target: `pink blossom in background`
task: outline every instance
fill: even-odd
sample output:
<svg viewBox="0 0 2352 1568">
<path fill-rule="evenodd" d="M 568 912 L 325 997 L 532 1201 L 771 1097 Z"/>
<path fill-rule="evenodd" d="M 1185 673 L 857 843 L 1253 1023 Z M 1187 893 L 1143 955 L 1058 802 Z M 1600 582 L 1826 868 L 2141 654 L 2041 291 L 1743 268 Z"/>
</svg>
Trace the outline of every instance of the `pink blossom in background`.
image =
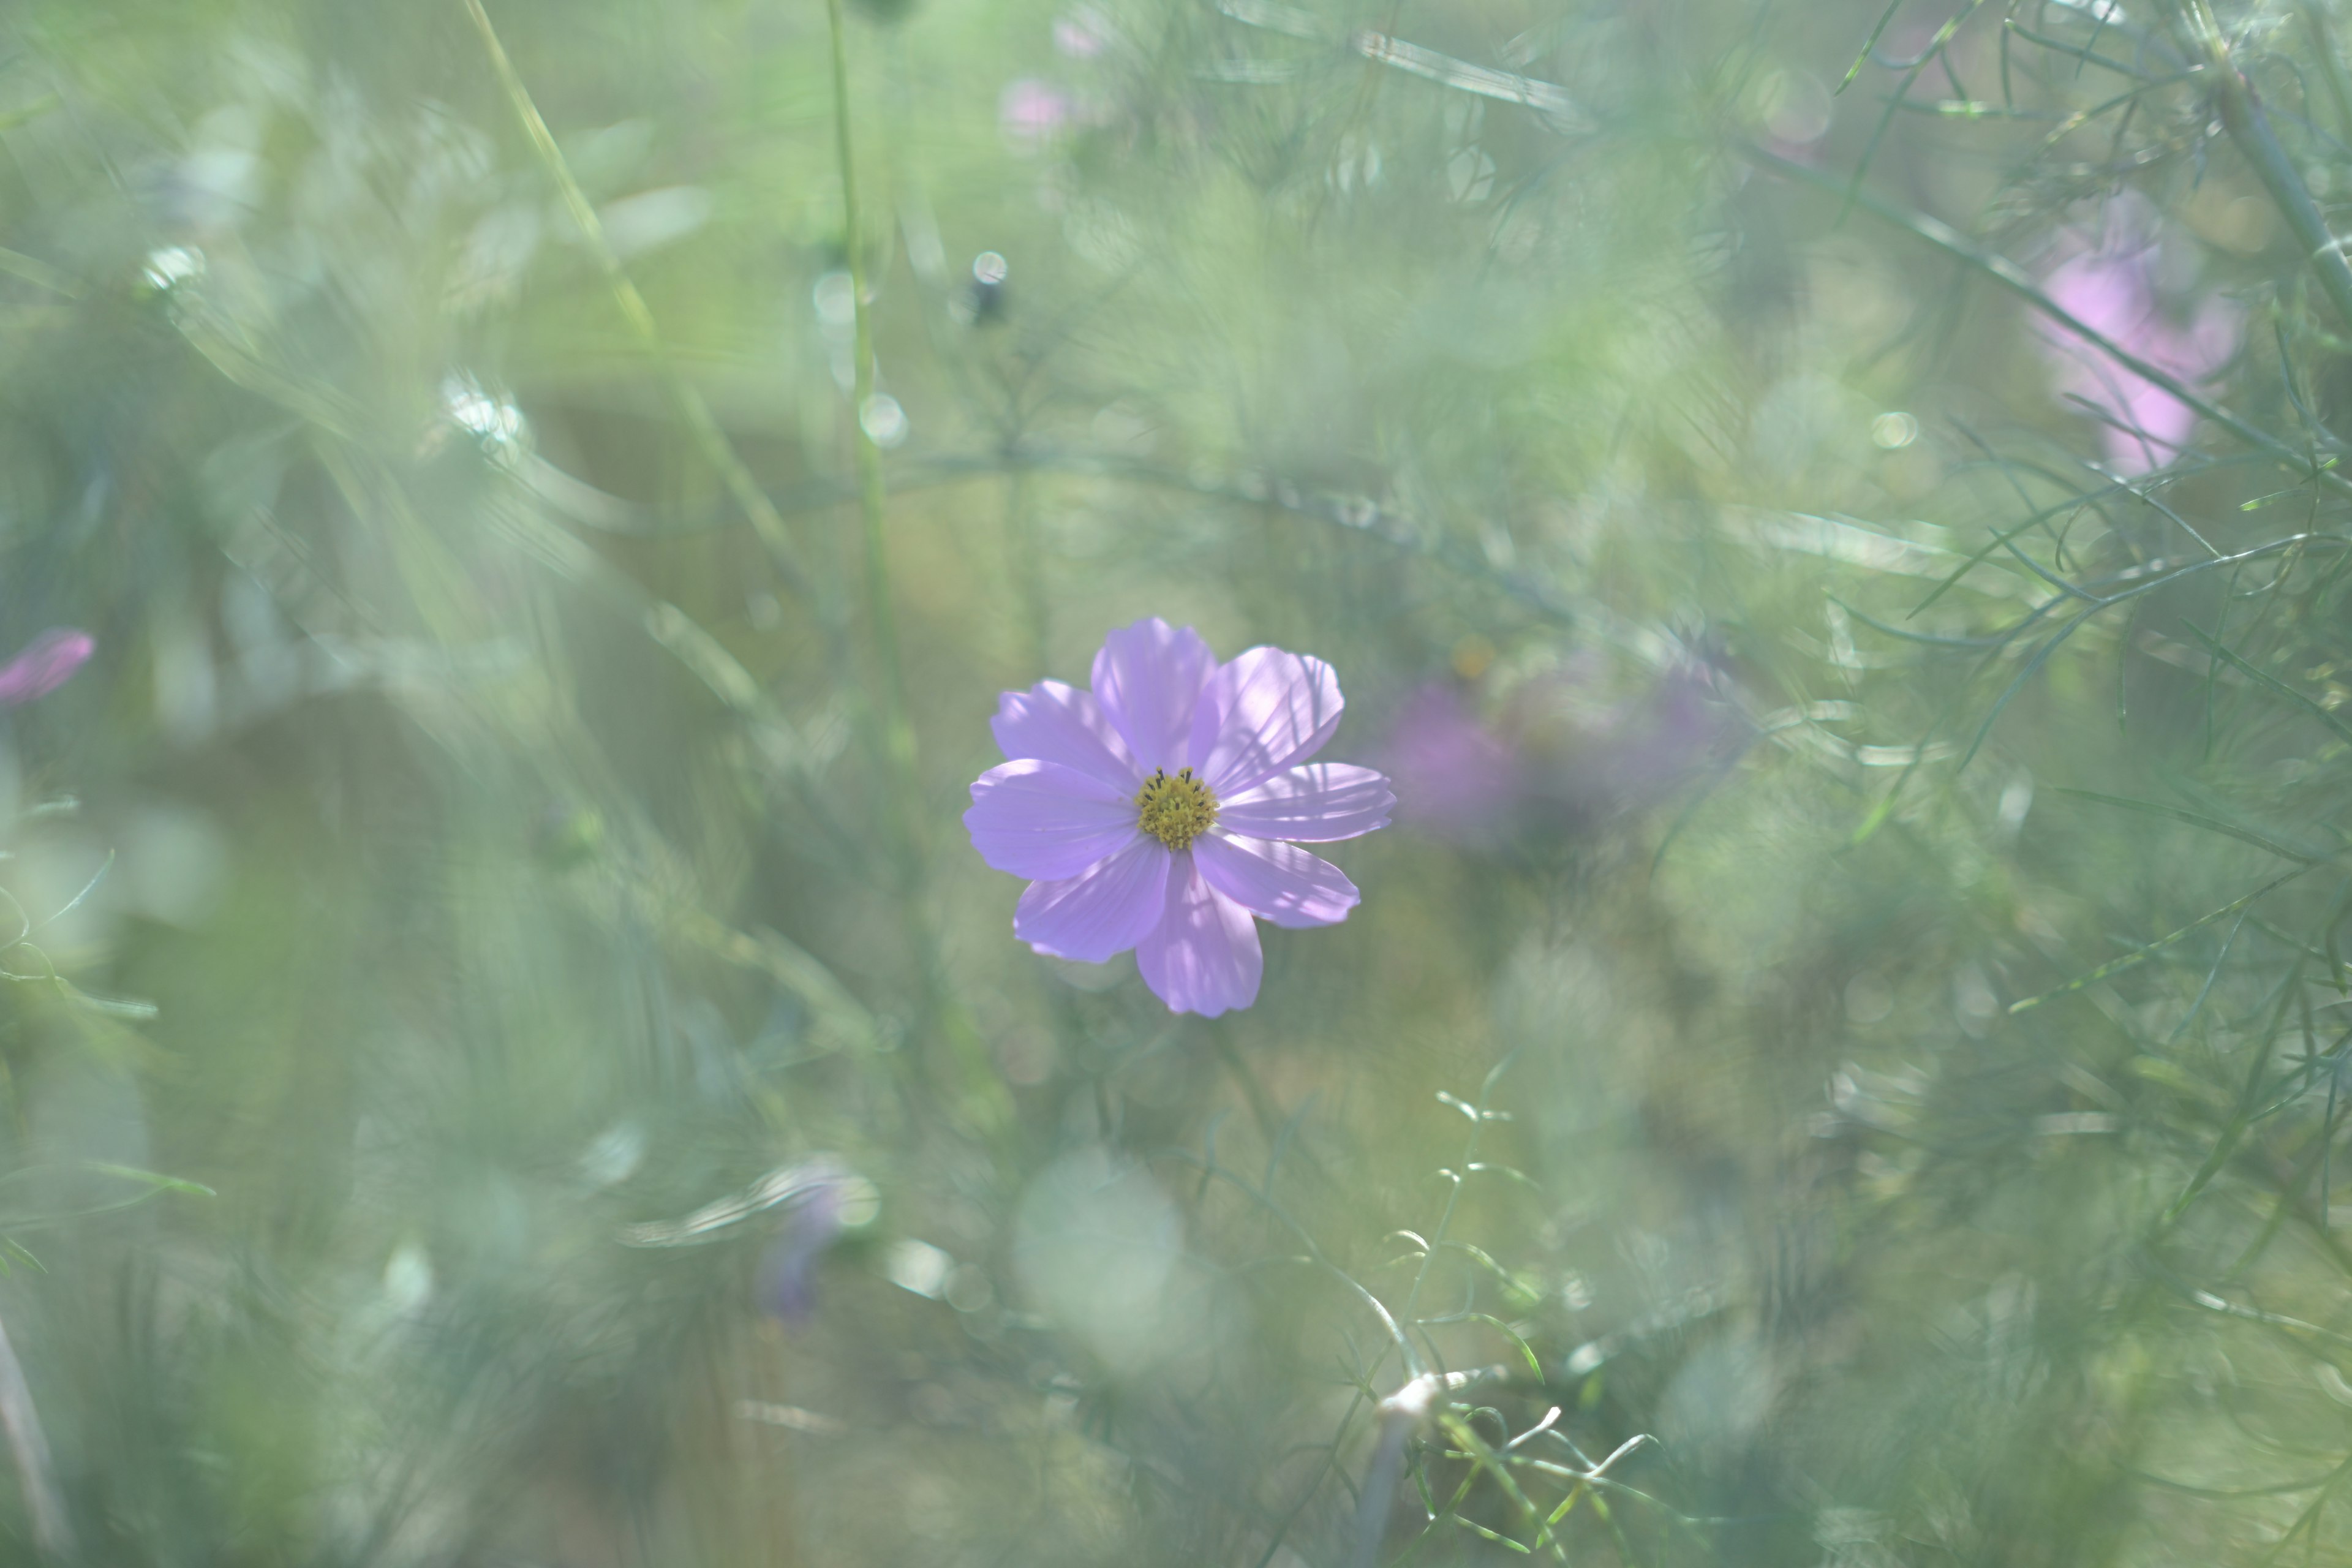
<svg viewBox="0 0 2352 1568">
<path fill-rule="evenodd" d="M 2094 248 L 2079 243 L 2043 280 L 2052 300 L 2086 325 L 2140 359 L 2194 386 L 2222 368 L 2238 351 L 2243 314 L 2232 302 L 2210 296 L 2200 300 L 2187 321 L 2178 321 L 2164 310 L 2158 300 L 2156 273 L 2161 247 L 2129 214 L 2118 214 L 2105 241 Z M 2058 363 L 2056 388 L 2097 408 L 2112 421 L 2100 428 L 2101 445 L 2111 465 L 2124 475 L 2139 475 L 2172 460 L 2192 436 L 2197 416 L 2186 404 L 2118 363 L 2075 333 L 2053 324 L 2043 334 Z"/>
<path fill-rule="evenodd" d="M 1053 84 L 1040 79 L 1025 78 L 1009 82 L 999 97 L 1000 127 L 1009 140 L 1019 145 L 1034 146 L 1053 138 L 1076 119 L 1076 105 L 1069 94 Z"/>
<path fill-rule="evenodd" d="M 1310 762 L 1335 732 L 1344 704 L 1334 672 L 1324 661 L 1268 647 L 1254 647 L 1220 665 L 1198 633 L 1153 618 L 1109 633 L 1093 663 L 1091 692 L 1052 680 L 1003 695 L 991 729 L 1009 761 L 976 780 L 964 822 L 984 862 L 1031 881 L 1015 907 L 1014 934 L 1044 954 L 1098 963 L 1133 947 L 1145 984 L 1174 1011 L 1215 1016 L 1255 1001 L 1263 970 L 1255 919 L 1291 928 L 1339 923 L 1360 899 L 1340 869 L 1296 846 L 1355 837 L 1386 826 L 1395 800 L 1386 778 L 1370 768 Z"/>
<path fill-rule="evenodd" d="M 39 699 L 62 686 L 93 655 L 95 644 L 89 634 L 74 628 L 56 628 L 44 632 L 0 670 L 0 706 L 16 706 Z"/>
</svg>

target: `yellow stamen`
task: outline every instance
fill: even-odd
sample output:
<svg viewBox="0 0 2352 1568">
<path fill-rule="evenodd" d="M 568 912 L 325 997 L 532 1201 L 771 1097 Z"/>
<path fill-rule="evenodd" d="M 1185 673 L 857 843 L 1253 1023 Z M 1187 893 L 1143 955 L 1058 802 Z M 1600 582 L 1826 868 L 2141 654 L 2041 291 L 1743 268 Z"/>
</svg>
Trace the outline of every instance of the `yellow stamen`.
<svg viewBox="0 0 2352 1568">
<path fill-rule="evenodd" d="M 1161 768 L 1144 784 L 1137 798 L 1139 827 L 1173 851 L 1186 849 L 1193 840 L 1217 822 L 1219 805 L 1216 797 L 1205 784 L 1194 778 L 1192 768 L 1184 767 L 1171 777 Z"/>
</svg>

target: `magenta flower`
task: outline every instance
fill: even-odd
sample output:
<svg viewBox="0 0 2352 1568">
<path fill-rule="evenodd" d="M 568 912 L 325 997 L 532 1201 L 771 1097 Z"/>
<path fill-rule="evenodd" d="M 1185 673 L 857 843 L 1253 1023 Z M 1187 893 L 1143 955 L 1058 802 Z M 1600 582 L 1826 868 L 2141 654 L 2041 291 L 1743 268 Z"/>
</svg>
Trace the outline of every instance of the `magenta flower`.
<svg viewBox="0 0 2352 1568">
<path fill-rule="evenodd" d="M 2157 287 L 2161 245 L 2146 235 L 2150 225 L 2133 209 L 2124 208 L 2109 216 L 2106 240 L 2095 247 L 2077 239 L 2044 281 L 2050 298 L 2068 313 L 2140 359 L 2194 386 L 2220 371 L 2237 353 L 2243 313 L 2231 301 L 2207 297 L 2186 321 L 2174 319 L 2160 306 Z M 2185 447 L 2194 431 L 2197 415 L 2178 398 L 2120 365 L 2065 328 L 2047 328 L 2043 336 L 2060 363 L 2057 387 L 2106 416 L 2100 437 L 2111 466 L 2125 475 L 2138 475 L 2168 462 Z"/>
<path fill-rule="evenodd" d="M 1291 928 L 1338 923 L 1360 900 L 1357 888 L 1336 868 L 1291 843 L 1349 839 L 1386 826 L 1395 799 L 1384 776 L 1366 767 L 1309 762 L 1336 731 L 1344 703 L 1333 671 L 1324 661 L 1263 646 L 1220 665 L 1198 633 L 1152 618 L 1110 633 L 1094 660 L 1092 692 L 1051 680 L 1003 696 L 991 729 L 1009 761 L 976 780 L 964 822 L 982 858 L 992 868 L 1033 879 L 1015 908 L 1014 933 L 1042 954 L 1099 963 L 1134 947 L 1144 981 L 1174 1011 L 1216 1016 L 1255 1000 L 1263 959 L 1253 916 Z"/>
<path fill-rule="evenodd" d="M 43 633 L 4 667 L 0 667 L 0 707 L 22 705 L 45 696 L 61 687 L 94 652 L 94 639 L 86 632 L 70 628 L 54 628 Z"/>
</svg>

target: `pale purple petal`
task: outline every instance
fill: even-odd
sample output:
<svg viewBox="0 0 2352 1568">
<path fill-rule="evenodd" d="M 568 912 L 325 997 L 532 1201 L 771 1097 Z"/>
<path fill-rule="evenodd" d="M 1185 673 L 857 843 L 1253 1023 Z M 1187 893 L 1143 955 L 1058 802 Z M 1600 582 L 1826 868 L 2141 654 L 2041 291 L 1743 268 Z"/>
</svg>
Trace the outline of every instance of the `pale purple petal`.
<svg viewBox="0 0 2352 1568">
<path fill-rule="evenodd" d="M 1048 880 L 1076 877 L 1139 838 L 1136 805 L 1122 791 L 1074 768 L 1034 759 L 1021 759 L 989 771 L 971 785 L 972 806 L 962 816 L 975 848 L 991 868 L 1025 878 Z"/>
<path fill-rule="evenodd" d="M 1026 692 L 1006 691 L 990 728 L 1007 759 L 1034 758 L 1075 768 L 1133 795 L 1142 780 L 1124 742 L 1091 693 L 1055 680 L 1044 680 Z"/>
<path fill-rule="evenodd" d="M 1213 1016 L 1255 1001 L 1264 961 L 1250 911 L 1212 889 L 1196 872 L 1192 850 L 1172 857 L 1166 887 L 1164 918 L 1137 946 L 1138 967 L 1150 988 L 1173 1011 Z"/>
<path fill-rule="evenodd" d="M 1021 897 L 1014 916 L 1015 935 L 1042 953 L 1085 962 L 1104 962 L 1136 944 L 1163 919 L 1165 889 L 1173 857 L 1157 841 L 1139 836 L 1137 842 L 1087 871 L 1064 879 L 1034 881 Z"/>
<path fill-rule="evenodd" d="M 1192 721 L 1191 759 L 1198 773 L 1220 797 L 1239 794 L 1280 771 L 1307 760 L 1328 742 L 1340 720 L 1343 701 L 1334 671 L 1323 660 L 1261 646 L 1242 653 L 1211 675 Z"/>
<path fill-rule="evenodd" d="M 1213 889 L 1280 927 L 1299 928 L 1338 923 L 1360 901 L 1359 890 L 1339 868 L 1295 845 L 1229 835 L 1220 830 L 1196 842 L 1192 849 L 1200 872 Z"/>
<path fill-rule="evenodd" d="M 63 685 L 94 652 L 94 639 L 86 632 L 70 628 L 54 628 L 43 633 L 5 667 L 0 667 L 0 706 L 15 706 L 41 698 Z"/>
<path fill-rule="evenodd" d="M 1396 799 L 1387 777 L 1370 768 L 1338 763 L 1311 763 L 1278 773 L 1221 804 L 1219 824 L 1235 833 L 1259 838 L 1324 842 L 1350 838 L 1387 826 Z"/>
<path fill-rule="evenodd" d="M 1195 706 L 1216 662 L 1205 642 L 1191 628 L 1174 628 L 1157 616 L 1108 633 L 1093 664 L 1093 692 L 1145 776 L 1160 768 L 1172 772 L 1193 762 L 1187 741 L 1193 731 Z"/>
</svg>

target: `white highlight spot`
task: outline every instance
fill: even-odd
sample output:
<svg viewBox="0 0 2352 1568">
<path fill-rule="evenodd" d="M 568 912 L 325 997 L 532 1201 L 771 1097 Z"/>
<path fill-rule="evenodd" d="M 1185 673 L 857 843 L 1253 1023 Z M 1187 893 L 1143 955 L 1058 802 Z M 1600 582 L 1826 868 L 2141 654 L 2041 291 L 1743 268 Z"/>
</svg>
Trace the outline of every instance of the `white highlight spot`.
<svg viewBox="0 0 2352 1568">
<path fill-rule="evenodd" d="M 908 437 L 909 426 L 903 408 L 895 398 L 886 394 L 875 394 L 867 398 L 859 412 L 859 424 L 864 432 L 878 447 L 890 448 L 902 444 Z"/>
<path fill-rule="evenodd" d="M 1909 447 L 1916 440 L 1920 431 L 1919 424 L 1915 416 L 1906 412 L 1891 411 L 1877 416 L 1872 422 L 1871 434 L 1874 443 L 1883 450 L 1895 451 Z"/>
<path fill-rule="evenodd" d="M 940 1248 L 917 1239 L 906 1238 L 891 1244 L 885 1258 L 885 1273 L 892 1282 L 911 1292 L 930 1299 L 939 1299 L 944 1292 L 955 1262 L 950 1256 Z"/>
</svg>

